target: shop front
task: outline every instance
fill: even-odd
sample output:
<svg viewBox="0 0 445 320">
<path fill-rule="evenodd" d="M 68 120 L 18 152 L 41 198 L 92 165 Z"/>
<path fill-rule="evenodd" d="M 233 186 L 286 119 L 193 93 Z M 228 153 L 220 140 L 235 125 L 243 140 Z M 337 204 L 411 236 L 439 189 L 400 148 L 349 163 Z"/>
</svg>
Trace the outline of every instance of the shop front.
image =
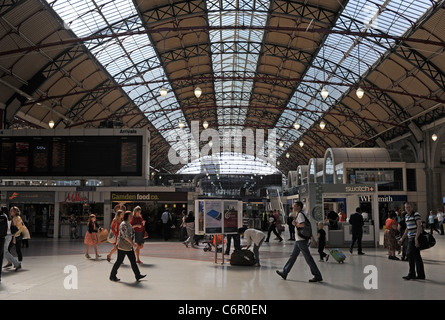
<svg viewBox="0 0 445 320">
<path fill-rule="evenodd" d="M 167 210 L 171 213 L 173 220 L 172 233 L 172 237 L 179 237 L 180 233 L 179 227 L 182 219 L 181 215 L 182 211 L 189 212 L 190 210 L 194 212 L 193 194 L 188 192 L 161 192 L 142 191 L 138 192 L 111 192 L 110 198 L 111 202 L 111 208 L 114 208 L 118 205 L 124 205 L 126 210 L 132 211 L 137 206 L 141 206 L 143 219 L 146 221 L 145 228 L 150 238 L 158 238 L 162 236 L 162 227 L 161 216 L 163 212 Z M 114 217 L 112 212 L 111 220 Z"/>
<path fill-rule="evenodd" d="M 21 212 L 23 220 L 27 226 L 32 236 L 49 237 L 53 237 L 54 227 L 54 214 L 55 192 L 49 191 L 23 191 L 17 190 L 15 191 L 2 191 L 2 199 L 4 199 L 7 207 L 17 206 Z"/>
<path fill-rule="evenodd" d="M 104 198 L 102 192 L 90 191 L 84 191 L 76 190 L 74 191 L 61 191 L 57 192 L 57 198 L 56 207 L 60 223 L 60 229 L 58 233 L 59 237 L 66 238 L 76 239 L 78 238 L 83 239 L 87 228 L 88 219 L 90 214 L 95 214 L 99 225 L 108 229 L 108 227 L 104 225 Z"/>
</svg>

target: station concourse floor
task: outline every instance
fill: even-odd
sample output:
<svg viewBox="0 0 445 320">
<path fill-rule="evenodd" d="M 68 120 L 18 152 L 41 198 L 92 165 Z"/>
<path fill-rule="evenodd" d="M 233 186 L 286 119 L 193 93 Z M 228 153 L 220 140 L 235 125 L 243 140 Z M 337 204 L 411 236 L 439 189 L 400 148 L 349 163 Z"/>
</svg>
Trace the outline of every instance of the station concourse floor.
<svg viewBox="0 0 445 320">
<path fill-rule="evenodd" d="M 186 248 L 183 243 L 176 239 L 165 241 L 161 239 L 148 241 L 142 249 L 140 271 L 148 276 L 139 282 L 135 281 L 129 262 L 126 257 L 118 273 L 119 282 L 109 281 L 109 275 L 117 254 L 112 257 L 111 263 L 106 260 L 106 255 L 112 247 L 108 243 L 98 246 L 100 257 L 96 261 L 93 247 L 90 251 L 91 260 L 85 257 L 86 247 L 81 240 L 34 238 L 29 241 L 29 247 L 22 250 L 24 256 L 21 269 L 17 271 L 13 269 L 3 269 L 0 287 L 0 300 L 7 300 L 194 300 L 338 300 L 445 300 L 445 236 L 434 233 L 437 242 L 435 247 L 421 252 L 425 267 L 426 280 L 405 280 L 401 278 L 408 273 L 408 262 L 389 260 L 385 248 L 364 248 L 365 255 L 350 254 L 347 248 L 341 248 L 347 257 L 344 264 L 337 263 L 331 256 L 327 262 L 320 262 L 316 248 L 311 248 L 311 252 L 323 276 L 323 282 L 315 283 L 307 282 L 312 276 L 304 258 L 300 254 L 286 281 L 276 274 L 276 270 L 282 270 L 292 250 L 294 242 L 288 240 L 288 235 L 284 234 L 284 241 L 280 243 L 272 236 L 269 243 L 264 243 L 260 249 L 261 267 L 231 266 L 227 255 L 223 264 L 221 252 L 215 264 L 215 248 L 210 252 L 204 252 L 205 244 L 200 244 L 199 248 Z M 71 269 L 65 272 L 65 266 L 74 266 L 77 271 L 77 288 L 67 289 L 64 284 L 67 277 L 76 275 Z M 375 266 L 370 273 L 364 267 Z M 371 275 L 376 276 L 369 281 Z"/>
</svg>

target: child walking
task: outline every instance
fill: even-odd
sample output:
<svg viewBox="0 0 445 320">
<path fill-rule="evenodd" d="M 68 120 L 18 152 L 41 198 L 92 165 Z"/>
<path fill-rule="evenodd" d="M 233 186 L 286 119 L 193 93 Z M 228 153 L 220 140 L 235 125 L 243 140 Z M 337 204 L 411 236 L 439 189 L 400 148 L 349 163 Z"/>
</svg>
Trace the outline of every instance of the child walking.
<svg viewBox="0 0 445 320">
<path fill-rule="evenodd" d="M 319 222 L 318 225 L 318 230 L 317 234 L 318 242 L 318 252 L 320 255 L 320 260 L 318 261 L 323 262 L 325 257 L 326 260 L 324 261 L 328 261 L 329 257 L 329 255 L 324 252 L 324 249 L 326 245 L 326 233 L 324 229 L 323 230 L 324 225 L 323 222 Z"/>
</svg>

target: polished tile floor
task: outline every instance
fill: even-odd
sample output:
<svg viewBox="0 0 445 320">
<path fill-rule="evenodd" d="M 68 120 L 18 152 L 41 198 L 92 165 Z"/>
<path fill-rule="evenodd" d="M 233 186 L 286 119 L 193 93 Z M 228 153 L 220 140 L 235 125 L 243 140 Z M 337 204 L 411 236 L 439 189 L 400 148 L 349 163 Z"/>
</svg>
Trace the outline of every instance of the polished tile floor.
<svg viewBox="0 0 445 320">
<path fill-rule="evenodd" d="M 3 269 L 0 287 L 0 299 L 15 300 L 82 300 L 86 299 L 101 300 L 115 299 L 186 300 L 288 300 L 303 299 L 330 300 L 334 299 L 351 300 L 357 299 L 378 300 L 445 299 L 445 236 L 435 235 L 437 242 L 435 247 L 422 252 L 427 279 L 406 281 L 401 278 L 408 273 L 408 262 L 389 260 L 385 248 L 366 248 L 363 257 L 345 250 L 347 258 L 344 264 L 339 264 L 331 257 L 328 262 L 319 262 L 318 254 L 315 248 L 310 248 L 325 281 L 319 283 L 308 283 L 312 276 L 302 256 L 298 258 L 286 281 L 276 275 L 276 270 L 281 270 L 293 248 L 293 241 L 284 241 L 280 243 L 274 239 L 260 248 L 261 267 L 249 267 L 231 266 L 226 255 L 224 263 L 219 253 L 216 264 L 214 247 L 211 252 L 204 252 L 205 243 L 198 248 L 187 248 L 177 240 L 164 241 L 160 240 L 149 240 L 142 249 L 140 271 L 148 276 L 140 282 L 135 281 L 129 262 L 126 259 L 117 276 L 122 280 L 116 283 L 109 280 L 109 274 L 113 264 L 106 261 L 106 255 L 112 247 L 109 243 L 99 246 L 100 259 L 86 259 L 84 255 L 86 247 L 81 240 L 30 239 L 29 248 L 23 248 L 24 259 L 21 270 Z M 90 257 L 95 258 L 94 250 L 90 250 Z"/>
</svg>

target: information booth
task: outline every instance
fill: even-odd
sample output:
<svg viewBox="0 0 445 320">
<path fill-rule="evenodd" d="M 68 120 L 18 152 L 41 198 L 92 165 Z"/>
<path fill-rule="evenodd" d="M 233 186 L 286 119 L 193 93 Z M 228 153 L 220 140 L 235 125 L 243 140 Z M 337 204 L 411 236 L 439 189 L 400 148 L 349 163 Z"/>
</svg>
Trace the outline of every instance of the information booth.
<svg viewBox="0 0 445 320">
<path fill-rule="evenodd" d="M 362 242 L 363 247 L 379 247 L 379 228 L 374 228 L 374 226 L 379 224 L 378 203 L 378 196 L 375 187 L 363 185 L 324 184 L 314 183 L 299 186 L 299 198 L 303 203 L 307 212 L 313 228 L 313 234 L 317 234 L 318 223 L 323 222 L 327 236 L 327 240 L 330 247 L 348 247 L 352 238 L 350 225 L 347 221 L 338 223 L 338 228 L 334 230 L 330 227 L 326 219 L 327 215 L 325 208 L 332 209 L 342 206 L 347 214 L 347 217 L 354 213 L 356 208 L 361 206 L 359 198 L 365 196 L 372 201 L 370 211 L 368 214 L 368 218 L 363 229 L 364 230 Z"/>
</svg>

